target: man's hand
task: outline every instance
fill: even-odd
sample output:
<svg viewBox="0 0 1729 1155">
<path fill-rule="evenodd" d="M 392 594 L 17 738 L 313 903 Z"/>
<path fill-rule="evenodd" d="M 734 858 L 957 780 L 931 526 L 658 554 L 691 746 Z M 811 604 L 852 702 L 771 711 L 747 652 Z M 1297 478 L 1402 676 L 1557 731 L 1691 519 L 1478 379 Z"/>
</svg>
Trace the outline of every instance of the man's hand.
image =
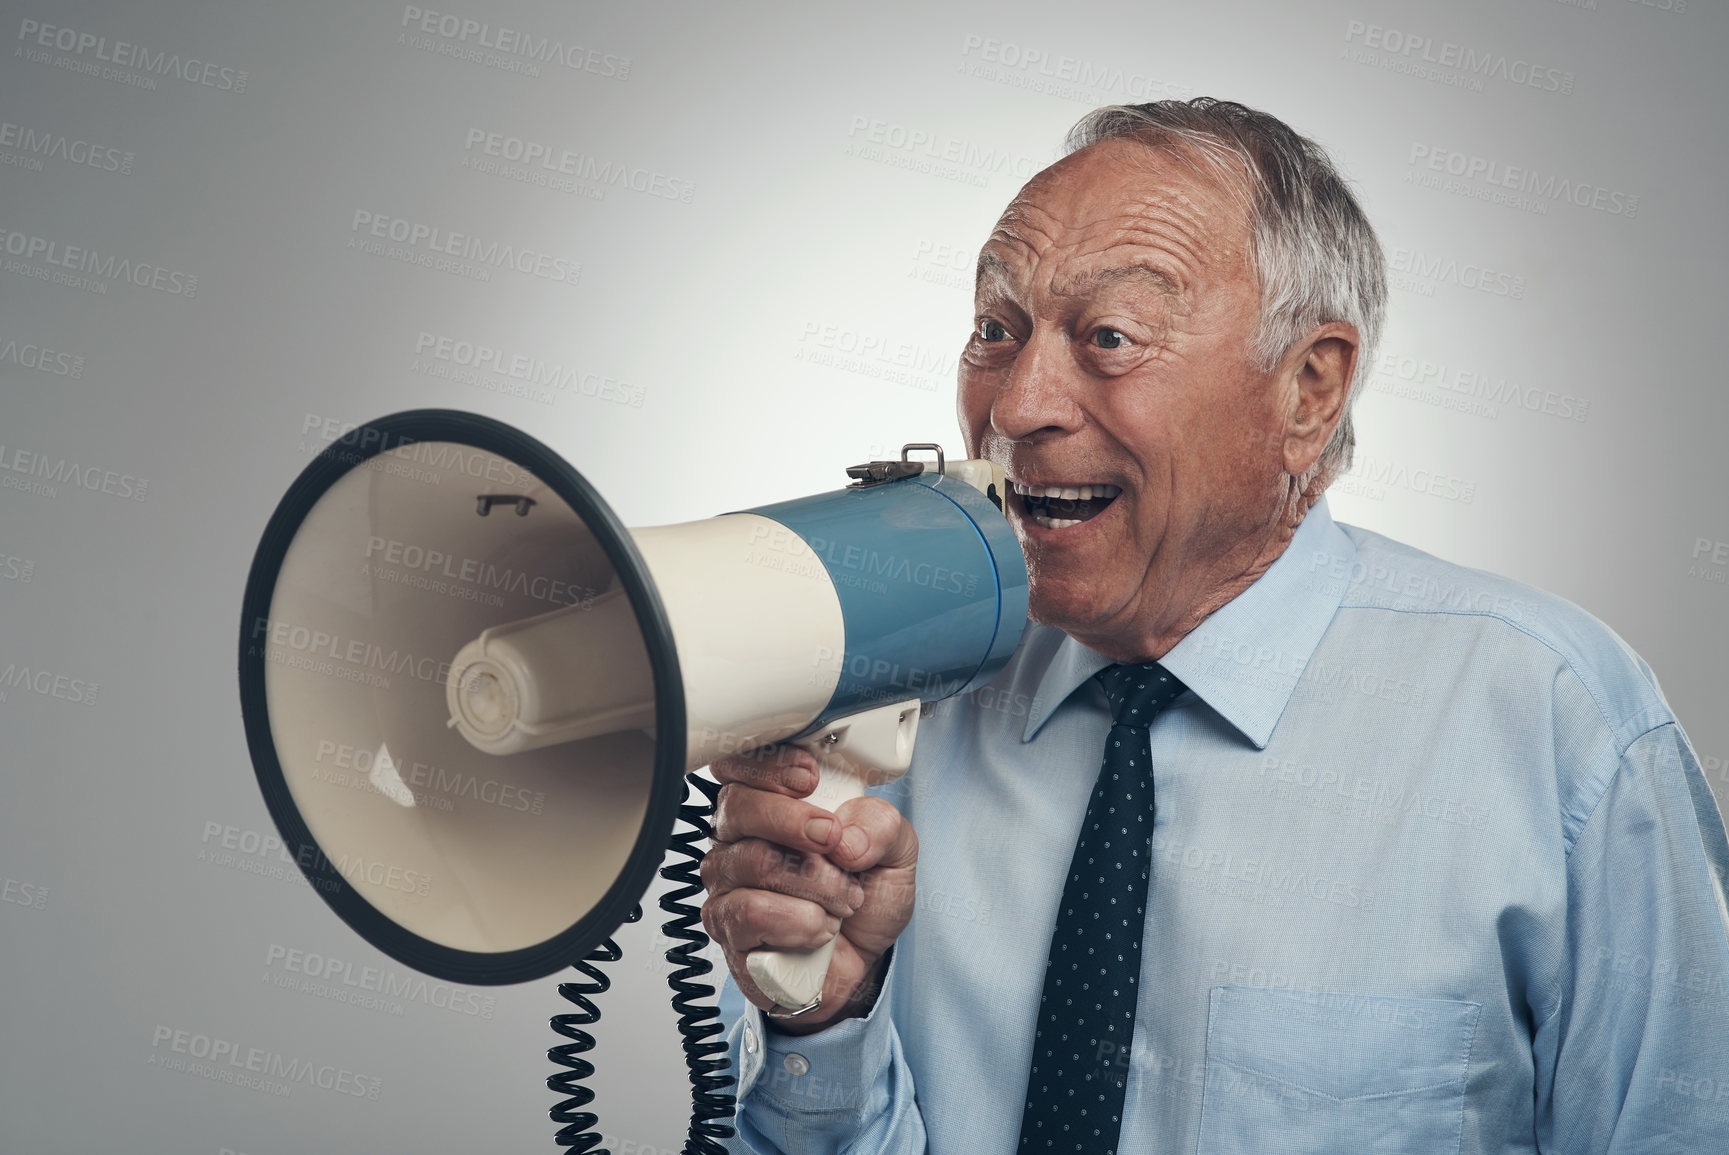
<svg viewBox="0 0 1729 1155">
<path fill-rule="evenodd" d="M 712 763 L 711 772 L 720 784 L 712 848 L 702 863 L 701 876 L 708 893 L 701 915 L 710 937 L 721 946 L 731 973 L 745 998 L 766 1011 L 773 1005 L 749 977 L 744 955 L 756 948 L 811 948 L 840 935 L 822 992 L 822 1006 L 796 1019 L 774 1019 L 775 1029 L 791 1034 L 809 1034 L 835 1021 L 868 1013 L 877 996 L 883 957 L 910 919 L 914 906 L 917 838 L 910 824 L 888 802 L 868 796 L 847 801 L 834 814 L 802 800 L 817 787 L 818 773 L 814 756 L 792 746 L 778 746 Z"/>
</svg>

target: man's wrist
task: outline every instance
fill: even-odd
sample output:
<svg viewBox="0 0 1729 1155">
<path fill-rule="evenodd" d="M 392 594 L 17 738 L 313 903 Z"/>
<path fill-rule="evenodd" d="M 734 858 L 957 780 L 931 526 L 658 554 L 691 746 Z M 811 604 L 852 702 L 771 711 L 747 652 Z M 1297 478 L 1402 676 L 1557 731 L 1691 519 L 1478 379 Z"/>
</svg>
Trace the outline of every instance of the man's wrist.
<svg viewBox="0 0 1729 1155">
<path fill-rule="evenodd" d="M 892 944 L 872 965 L 842 1001 L 841 1008 L 830 1017 L 815 1021 L 808 1021 L 801 1017 L 783 1018 L 765 1014 L 764 1020 L 771 1033 L 800 1037 L 812 1035 L 849 1019 L 866 1017 L 871 1013 L 879 996 L 892 956 L 893 948 Z"/>
</svg>

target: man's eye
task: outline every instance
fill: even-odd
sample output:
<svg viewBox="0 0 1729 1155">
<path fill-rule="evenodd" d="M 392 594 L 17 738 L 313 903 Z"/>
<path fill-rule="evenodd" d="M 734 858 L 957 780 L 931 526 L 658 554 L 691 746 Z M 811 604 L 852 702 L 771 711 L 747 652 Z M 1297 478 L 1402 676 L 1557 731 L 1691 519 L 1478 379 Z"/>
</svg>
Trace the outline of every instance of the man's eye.
<svg viewBox="0 0 1729 1155">
<path fill-rule="evenodd" d="M 1095 332 L 1093 339 L 1096 346 L 1105 349 L 1116 349 L 1128 344 L 1128 338 L 1118 330 L 1107 328 L 1101 328 Z"/>
<path fill-rule="evenodd" d="M 1005 326 L 995 320 L 986 320 L 981 323 L 978 332 L 981 339 L 989 344 L 1009 340 L 1009 334 Z"/>
</svg>

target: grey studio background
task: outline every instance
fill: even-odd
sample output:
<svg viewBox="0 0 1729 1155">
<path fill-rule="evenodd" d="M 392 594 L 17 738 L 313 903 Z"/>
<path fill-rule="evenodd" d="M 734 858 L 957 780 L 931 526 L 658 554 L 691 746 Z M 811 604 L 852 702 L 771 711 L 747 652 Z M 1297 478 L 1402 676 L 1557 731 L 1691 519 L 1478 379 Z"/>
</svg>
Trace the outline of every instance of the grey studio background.
<svg viewBox="0 0 1729 1155">
<path fill-rule="evenodd" d="M 842 467 L 926 439 L 959 449 L 952 398 L 956 354 L 970 325 L 970 261 L 1004 203 L 1094 104 L 1212 94 L 1270 109 L 1330 147 L 1360 191 L 1394 269 L 1390 329 L 1360 401 L 1358 465 L 1333 491 L 1334 516 L 1558 592 L 1612 624 L 1656 669 L 1720 798 L 1729 797 L 1729 452 L 1721 370 L 1729 28 L 1718 0 L 1535 0 L 1015 4 L 1008 5 L 490 2 L 0 2 L 0 832 L 0 1151 L 457 1152 L 551 1149 L 547 1016 L 565 1009 L 550 981 L 472 992 L 424 985 L 353 936 L 277 855 L 242 737 L 233 670 L 241 588 L 258 534 L 287 484 L 346 425 L 407 407 L 462 407 L 519 425 L 566 455 L 633 525 L 685 520 L 843 485 Z M 600 1128 L 623 1153 L 678 1150 L 688 1098 L 653 910 L 627 930 L 598 1035 Z M 349 1074 L 340 1088 L 305 1080 L 252 1088 L 173 1068 L 177 1032 Z M 940 896 L 921 896 L 921 918 L 980 916 Z M 366 967 L 392 975 L 393 996 L 356 997 Z"/>
</svg>

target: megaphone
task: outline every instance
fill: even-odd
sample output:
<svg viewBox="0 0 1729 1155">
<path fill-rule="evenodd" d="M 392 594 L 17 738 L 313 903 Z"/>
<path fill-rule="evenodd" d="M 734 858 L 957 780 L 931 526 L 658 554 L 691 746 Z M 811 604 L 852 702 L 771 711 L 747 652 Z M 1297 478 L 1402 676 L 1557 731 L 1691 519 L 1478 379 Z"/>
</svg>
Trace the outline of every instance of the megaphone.
<svg viewBox="0 0 1729 1155">
<path fill-rule="evenodd" d="M 1028 581 L 1020 548 L 1000 508 L 1004 478 L 989 462 L 880 461 L 853 468 L 847 488 L 680 525 L 627 530 L 588 482 L 553 451 L 515 428 L 470 413 L 421 409 L 366 423 L 325 448 L 290 487 L 265 529 L 244 591 L 239 670 L 245 735 L 270 814 L 316 893 L 366 941 L 406 965 L 454 983 L 501 984 L 541 977 L 583 958 L 624 921 L 664 857 L 689 773 L 720 756 L 791 740 L 818 754 L 823 781 L 812 801 L 828 808 L 906 770 L 922 705 L 986 683 L 1016 650 L 1026 619 Z M 755 951 L 747 961 L 760 987 L 790 1012 L 818 1004 L 832 944 L 815 951 Z"/>
</svg>

